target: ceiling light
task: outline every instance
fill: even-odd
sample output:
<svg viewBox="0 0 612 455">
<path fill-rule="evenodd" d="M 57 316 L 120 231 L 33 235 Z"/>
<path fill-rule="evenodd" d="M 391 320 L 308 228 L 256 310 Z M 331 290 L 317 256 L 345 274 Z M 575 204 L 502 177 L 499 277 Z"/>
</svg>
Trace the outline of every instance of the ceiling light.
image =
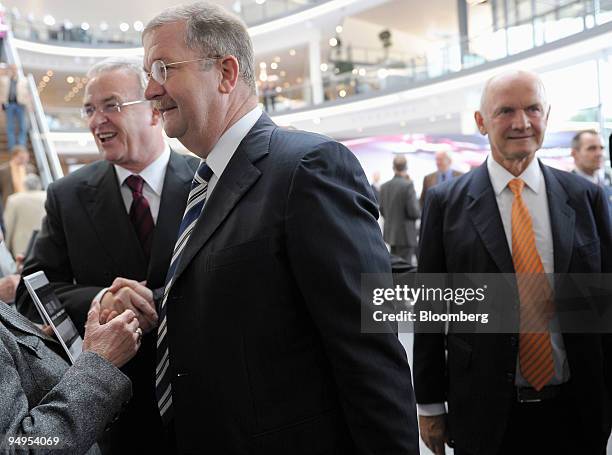
<svg viewBox="0 0 612 455">
<path fill-rule="evenodd" d="M 275 61 L 273 62 L 280 63 L 281 61 L 281 60 L 280 56 L 275 56 L 273 60 Z"/>
<path fill-rule="evenodd" d="M 42 78 L 45 83 L 50 81 L 50 77 L 46 75 Z"/>
<path fill-rule="evenodd" d="M 50 77 L 53 76 L 54 72 L 52 70 L 48 70 L 46 74 Z"/>
<path fill-rule="evenodd" d="M 267 66 L 268 65 L 264 62 L 261 62 L 259 65 L 260 69 L 265 69 Z"/>
<path fill-rule="evenodd" d="M 75 77 L 69 76 L 66 78 L 66 82 L 70 84 L 74 83 L 74 78 Z"/>
<path fill-rule="evenodd" d="M 255 0 L 255 3 L 259 5 L 263 5 L 266 1 L 267 0 Z"/>
<path fill-rule="evenodd" d="M 338 40 L 334 37 L 333 37 L 329 39 L 329 45 L 332 47 L 334 47 L 338 45 Z"/>
<path fill-rule="evenodd" d="M 361 76 L 365 76 L 366 74 L 366 69 L 364 68 L 362 68 L 358 70 L 359 75 Z"/>
<path fill-rule="evenodd" d="M 278 68 L 278 64 L 276 62 L 272 62 L 270 66 L 272 68 L 270 69 L 276 70 Z"/>
<path fill-rule="evenodd" d="M 320 65 L 320 69 L 322 72 L 326 72 L 328 69 L 328 65 L 327 63 L 323 63 Z"/>
<path fill-rule="evenodd" d="M 81 25 L 81 29 L 85 31 L 86 31 L 90 29 L 90 25 L 86 22 L 83 22 Z"/>
<path fill-rule="evenodd" d="M 338 34 L 342 33 L 343 29 L 342 25 L 337 25 L 335 29 Z"/>
<path fill-rule="evenodd" d="M 103 22 L 100 23 L 99 27 L 101 31 L 105 31 L 108 30 L 108 26 L 109 27 L 107 23 L 103 21 Z"/>
<path fill-rule="evenodd" d="M 120 30 L 123 32 L 127 32 L 129 29 L 129 24 L 122 22 L 119 26 Z"/>
<path fill-rule="evenodd" d="M 381 79 L 385 79 L 388 75 L 389 74 L 387 69 L 385 68 L 380 68 L 377 72 L 378 77 Z"/>
<path fill-rule="evenodd" d="M 289 51 L 289 55 L 291 56 L 295 56 L 296 54 L 296 50 L 294 49 L 290 49 Z"/>
<path fill-rule="evenodd" d="M 347 94 L 346 90 L 343 89 L 339 91 L 339 96 L 342 98 L 344 98 Z"/>
<path fill-rule="evenodd" d="M 136 21 L 133 23 L 133 27 L 135 31 L 139 32 L 143 31 L 144 27 L 144 24 L 140 21 Z"/>
<path fill-rule="evenodd" d="M 282 88 L 279 86 L 278 85 L 275 89 L 275 90 L 277 93 L 281 93 L 282 92 Z"/>
<path fill-rule="evenodd" d="M 45 15 L 43 19 L 44 24 L 48 26 L 52 26 L 55 25 L 56 22 L 53 16 L 49 15 Z"/>
</svg>

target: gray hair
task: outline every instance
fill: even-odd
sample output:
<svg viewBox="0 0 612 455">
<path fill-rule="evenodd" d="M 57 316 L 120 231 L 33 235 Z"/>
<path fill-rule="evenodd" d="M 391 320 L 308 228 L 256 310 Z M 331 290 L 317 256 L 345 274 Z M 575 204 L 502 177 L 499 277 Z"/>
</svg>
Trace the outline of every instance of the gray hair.
<svg viewBox="0 0 612 455">
<path fill-rule="evenodd" d="M 115 57 L 111 57 L 94 64 L 87 73 L 87 78 L 90 79 L 104 73 L 120 70 L 133 74 L 138 79 L 140 88 L 139 98 L 144 98 L 144 93 L 148 83 L 147 76 L 143 69 L 141 59 L 133 58 Z"/>
<path fill-rule="evenodd" d="M 233 55 L 238 60 L 240 76 L 254 95 L 256 93 L 253 46 L 246 26 L 240 18 L 217 5 L 201 1 L 186 5 L 181 5 L 169 8 L 163 11 L 149 22 L 143 32 L 142 36 L 161 26 L 173 23 L 185 23 L 186 27 L 184 42 L 188 48 L 200 53 L 204 57 Z"/>
<path fill-rule="evenodd" d="M 35 191 L 40 190 L 42 189 L 42 185 L 40 177 L 38 175 L 30 173 L 31 174 L 27 174 L 24 180 L 24 184 L 26 191 Z"/>
</svg>

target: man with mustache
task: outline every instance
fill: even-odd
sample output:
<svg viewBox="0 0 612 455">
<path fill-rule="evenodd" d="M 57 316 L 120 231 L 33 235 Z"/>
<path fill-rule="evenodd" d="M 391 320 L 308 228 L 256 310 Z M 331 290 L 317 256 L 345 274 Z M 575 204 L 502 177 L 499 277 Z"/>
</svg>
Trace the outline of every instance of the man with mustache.
<svg viewBox="0 0 612 455">
<path fill-rule="evenodd" d="M 390 260 L 377 221 L 378 212 L 366 177 L 355 156 L 338 142 L 316 134 L 279 128 L 257 105 L 253 51 L 248 31 L 242 21 L 215 4 L 201 2 L 169 9 L 150 21 L 143 34 L 144 66 L 150 77 L 145 96 L 160 103 L 166 133 L 206 160 L 197 171 L 166 282 L 166 293 L 160 305 L 156 378 L 158 406 L 165 424 L 176 432 L 177 453 L 296 455 L 331 454 L 418 454 L 418 438 L 410 369 L 404 351 L 389 323 L 379 325 L 377 333 L 361 333 L 361 316 L 371 314 L 371 307 L 360 297 L 362 273 L 376 273 L 376 287 L 392 286 Z"/>
<path fill-rule="evenodd" d="M 51 184 L 48 189 L 45 219 L 31 258 L 24 264 L 24 276 L 42 269 L 78 328 L 82 331 L 90 303 L 94 297 L 100 300 L 102 309 L 121 311 L 130 308 L 137 316 L 144 334 L 141 349 L 135 358 L 124 367 L 124 371 L 133 381 L 134 398 L 106 438 L 108 453 L 167 453 L 163 443 L 161 424 L 155 405 L 153 375 L 155 361 L 154 334 L 150 332 L 158 325 L 154 297 L 162 287 L 193 175 L 199 160 L 170 150 L 163 138 L 161 116 L 143 97 L 146 80 L 140 61 L 112 59 L 97 63 L 88 73 L 82 112 L 101 154 L 102 160 L 88 165 Z M 22 282 L 17 293 L 17 306 L 20 311 L 35 318 L 35 311 Z"/>
</svg>

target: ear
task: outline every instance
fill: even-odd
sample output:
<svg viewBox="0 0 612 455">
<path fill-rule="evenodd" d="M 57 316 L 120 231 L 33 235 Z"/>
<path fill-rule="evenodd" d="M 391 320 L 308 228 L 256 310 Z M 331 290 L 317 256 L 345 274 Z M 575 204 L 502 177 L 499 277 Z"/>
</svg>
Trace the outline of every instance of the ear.
<svg viewBox="0 0 612 455">
<path fill-rule="evenodd" d="M 230 94 L 235 88 L 238 82 L 239 76 L 239 65 L 238 61 L 236 57 L 232 55 L 224 56 L 220 61 L 221 69 L 221 73 L 222 77 L 220 82 L 219 87 L 220 92 L 226 94 Z"/>
<path fill-rule="evenodd" d="M 161 120 L 161 115 L 158 109 L 154 108 L 152 108 L 151 119 L 151 126 L 156 126 Z"/>
<path fill-rule="evenodd" d="M 484 119 L 480 111 L 476 111 L 474 114 L 475 121 L 478 129 L 479 131 L 482 135 L 486 135 L 487 133 L 486 128 L 484 124 Z"/>
</svg>

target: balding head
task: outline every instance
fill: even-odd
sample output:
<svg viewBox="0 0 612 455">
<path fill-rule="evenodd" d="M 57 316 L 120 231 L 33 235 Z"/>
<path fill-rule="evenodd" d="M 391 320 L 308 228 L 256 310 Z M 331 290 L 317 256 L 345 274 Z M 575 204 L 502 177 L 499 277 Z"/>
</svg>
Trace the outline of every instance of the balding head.
<svg viewBox="0 0 612 455">
<path fill-rule="evenodd" d="M 489 80 L 485 85 L 482 96 L 480 110 L 475 113 L 475 118 L 480 134 L 488 135 L 492 158 L 514 175 L 519 176 L 533 159 L 537 150 L 541 147 L 546 129 L 549 111 L 549 107 L 543 83 L 537 75 L 529 72 L 521 71 L 513 71 L 496 76 Z"/>
<path fill-rule="evenodd" d="M 450 167 L 451 163 L 451 159 L 449 155 L 446 151 L 437 151 L 435 154 L 435 158 L 436 166 L 439 172 L 443 173 L 447 172 Z"/>
</svg>

